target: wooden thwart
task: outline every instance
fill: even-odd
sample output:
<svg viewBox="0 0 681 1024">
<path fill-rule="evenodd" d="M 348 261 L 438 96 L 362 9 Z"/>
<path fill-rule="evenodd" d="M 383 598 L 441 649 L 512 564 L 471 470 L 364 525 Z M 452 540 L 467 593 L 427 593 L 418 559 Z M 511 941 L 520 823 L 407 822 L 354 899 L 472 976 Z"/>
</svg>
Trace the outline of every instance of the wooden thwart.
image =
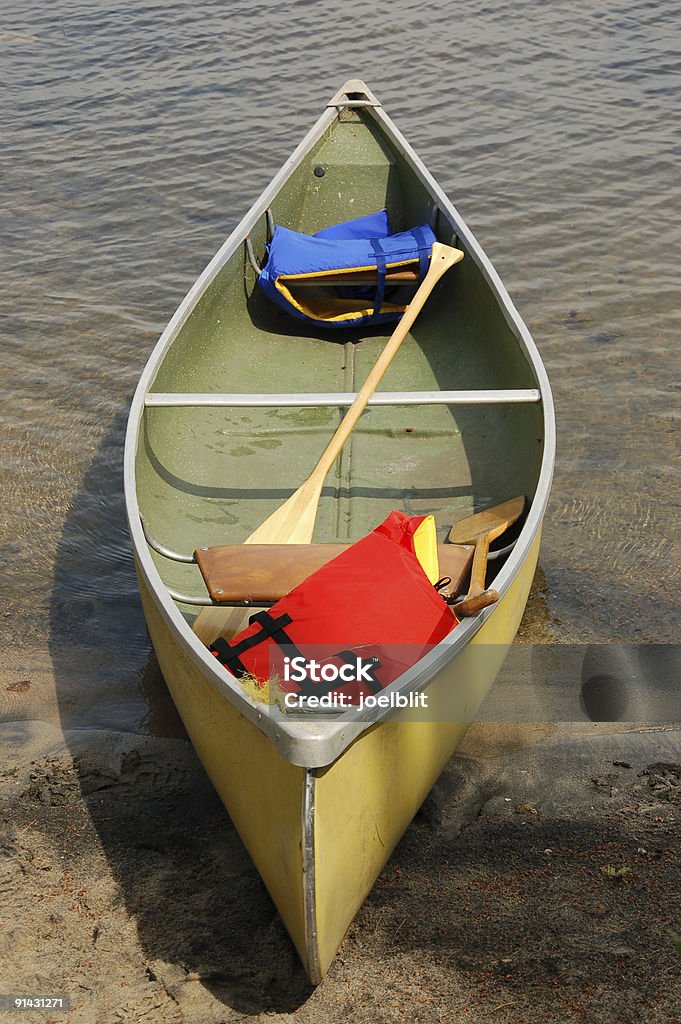
<svg viewBox="0 0 681 1024">
<path fill-rule="evenodd" d="M 236 605 L 244 604 L 267 605 L 275 603 L 328 562 L 347 549 L 347 544 L 244 544 L 217 546 L 195 550 L 195 557 L 212 600 L 219 604 Z M 473 547 L 453 544 L 438 545 L 438 554 L 441 577 L 452 577 L 447 589 L 454 595 L 461 592 L 470 569 L 473 557 Z"/>
</svg>

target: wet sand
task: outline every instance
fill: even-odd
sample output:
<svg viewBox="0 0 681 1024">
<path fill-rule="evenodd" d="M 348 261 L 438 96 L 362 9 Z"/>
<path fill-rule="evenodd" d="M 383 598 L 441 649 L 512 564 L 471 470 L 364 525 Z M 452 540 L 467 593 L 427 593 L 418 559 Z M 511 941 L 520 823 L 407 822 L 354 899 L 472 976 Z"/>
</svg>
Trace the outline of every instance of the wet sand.
<svg viewBox="0 0 681 1024">
<path fill-rule="evenodd" d="M 216 1022 L 241 1020 L 306 1022 L 359 1021 L 485 1022 L 507 1024 L 534 1021 L 670 1024 L 681 1021 L 681 958 L 671 932 L 681 932 L 680 850 L 681 798 L 681 729 L 630 726 L 474 725 L 389 862 L 345 939 L 326 981 L 311 989 L 271 901 L 182 732 L 156 738 L 106 729 L 61 730 L 56 721 L 26 721 L 34 683 L 11 667 L 1 673 L 7 723 L 0 724 L 3 912 L 0 933 L 0 968 L 7 993 L 70 996 L 71 1013 L 22 1014 L 20 1020 L 85 1022 L 144 1021 Z M 49 669 L 42 672 L 43 710 L 49 702 Z"/>
</svg>

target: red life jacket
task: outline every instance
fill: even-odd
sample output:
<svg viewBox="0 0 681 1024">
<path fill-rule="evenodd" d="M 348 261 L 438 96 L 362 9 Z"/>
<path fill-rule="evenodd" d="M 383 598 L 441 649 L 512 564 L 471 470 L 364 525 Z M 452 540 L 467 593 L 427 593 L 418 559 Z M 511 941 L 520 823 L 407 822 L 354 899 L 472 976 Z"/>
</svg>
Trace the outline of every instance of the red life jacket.
<svg viewBox="0 0 681 1024">
<path fill-rule="evenodd" d="M 308 694 L 345 693 L 347 702 L 359 703 L 359 697 L 376 693 L 401 675 L 458 624 L 457 618 L 426 576 L 414 550 L 414 533 L 426 517 L 410 517 L 394 510 L 380 526 L 318 570 L 271 608 L 251 616 L 250 624 L 230 641 L 219 638 L 209 648 L 226 668 L 238 677 L 248 675 L 263 682 L 277 678 L 280 690 Z M 289 679 L 291 659 L 297 656 L 324 665 L 356 665 L 358 657 L 374 666 L 348 682 L 314 681 L 314 675 L 300 682 Z M 348 668 L 340 679 L 349 679 Z"/>
</svg>

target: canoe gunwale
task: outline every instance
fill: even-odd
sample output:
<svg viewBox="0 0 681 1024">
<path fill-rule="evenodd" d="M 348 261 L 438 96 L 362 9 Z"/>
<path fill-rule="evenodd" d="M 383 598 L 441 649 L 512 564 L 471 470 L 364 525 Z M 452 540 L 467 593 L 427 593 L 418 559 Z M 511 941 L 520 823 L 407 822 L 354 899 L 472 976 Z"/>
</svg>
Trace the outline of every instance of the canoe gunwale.
<svg viewBox="0 0 681 1024">
<path fill-rule="evenodd" d="M 277 710 L 267 709 L 247 695 L 236 678 L 223 669 L 190 628 L 171 597 L 153 561 L 142 526 L 136 488 L 135 465 L 142 420 L 157 372 L 168 350 L 204 292 L 266 211 L 286 181 L 346 108 L 331 105 L 323 113 L 196 280 L 161 335 L 141 375 L 131 405 L 126 436 L 124 460 L 124 486 L 128 524 L 135 551 L 136 565 L 159 611 L 185 651 L 210 683 L 245 716 L 267 735 L 281 754 L 291 763 L 308 768 L 321 768 L 333 763 L 364 730 L 390 715 L 389 709 L 363 713 L 362 719 L 349 714 L 334 722 L 291 722 Z M 463 649 L 502 603 L 505 595 L 523 565 L 540 530 L 549 495 L 555 452 L 555 428 L 552 396 L 548 379 L 536 346 L 499 277 L 459 213 L 380 106 L 363 106 L 363 114 L 376 120 L 395 150 L 403 155 L 446 218 L 454 225 L 455 232 L 481 271 L 534 374 L 538 386 L 544 421 L 543 453 L 539 477 L 526 520 L 509 558 L 493 582 L 500 595 L 500 602 L 463 623 L 401 679 L 399 690 L 406 693 L 422 687 Z"/>
</svg>

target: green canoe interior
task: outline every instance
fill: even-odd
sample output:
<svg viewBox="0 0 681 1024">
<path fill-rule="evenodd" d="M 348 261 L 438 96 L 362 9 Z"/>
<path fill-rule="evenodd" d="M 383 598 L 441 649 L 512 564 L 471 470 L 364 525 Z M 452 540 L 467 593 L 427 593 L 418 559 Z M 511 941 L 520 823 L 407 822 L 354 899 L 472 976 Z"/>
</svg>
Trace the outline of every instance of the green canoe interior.
<svg viewBox="0 0 681 1024">
<path fill-rule="evenodd" d="M 452 522 L 480 508 L 523 493 L 532 498 L 539 475 L 543 433 L 540 403 L 455 406 L 388 406 L 367 409 L 328 478 L 319 507 L 314 540 L 320 542 L 356 540 L 377 525 L 394 507 L 412 514 L 434 513 L 441 541 Z M 136 467 L 139 507 L 151 534 L 167 547 L 188 553 L 198 546 L 241 542 L 308 477 L 345 410 L 334 408 L 172 408 L 144 410 Z M 153 392 L 236 393 L 356 392 L 376 360 L 392 328 L 323 330 L 294 319 L 272 306 L 259 292 L 242 246 L 238 246 L 198 301 L 167 352 L 153 384 Z M 468 256 L 440 281 L 379 386 L 386 391 L 534 388 L 537 384 L 532 369 L 480 269 Z M 387 207 L 394 230 L 430 221 L 434 202 L 406 159 L 392 150 L 378 126 L 366 111 L 344 111 L 289 178 L 271 206 L 276 223 L 307 233 Z M 164 583 L 185 594 L 206 593 L 197 566 L 173 562 L 151 552 Z M 252 234 L 256 255 L 263 258 L 266 226 L 264 216 Z M 443 242 L 452 242 L 452 227 L 440 213 L 436 231 Z M 190 618 L 198 609 L 180 605 Z M 318 165 L 325 169 L 322 178 L 313 173 Z"/>
</svg>

